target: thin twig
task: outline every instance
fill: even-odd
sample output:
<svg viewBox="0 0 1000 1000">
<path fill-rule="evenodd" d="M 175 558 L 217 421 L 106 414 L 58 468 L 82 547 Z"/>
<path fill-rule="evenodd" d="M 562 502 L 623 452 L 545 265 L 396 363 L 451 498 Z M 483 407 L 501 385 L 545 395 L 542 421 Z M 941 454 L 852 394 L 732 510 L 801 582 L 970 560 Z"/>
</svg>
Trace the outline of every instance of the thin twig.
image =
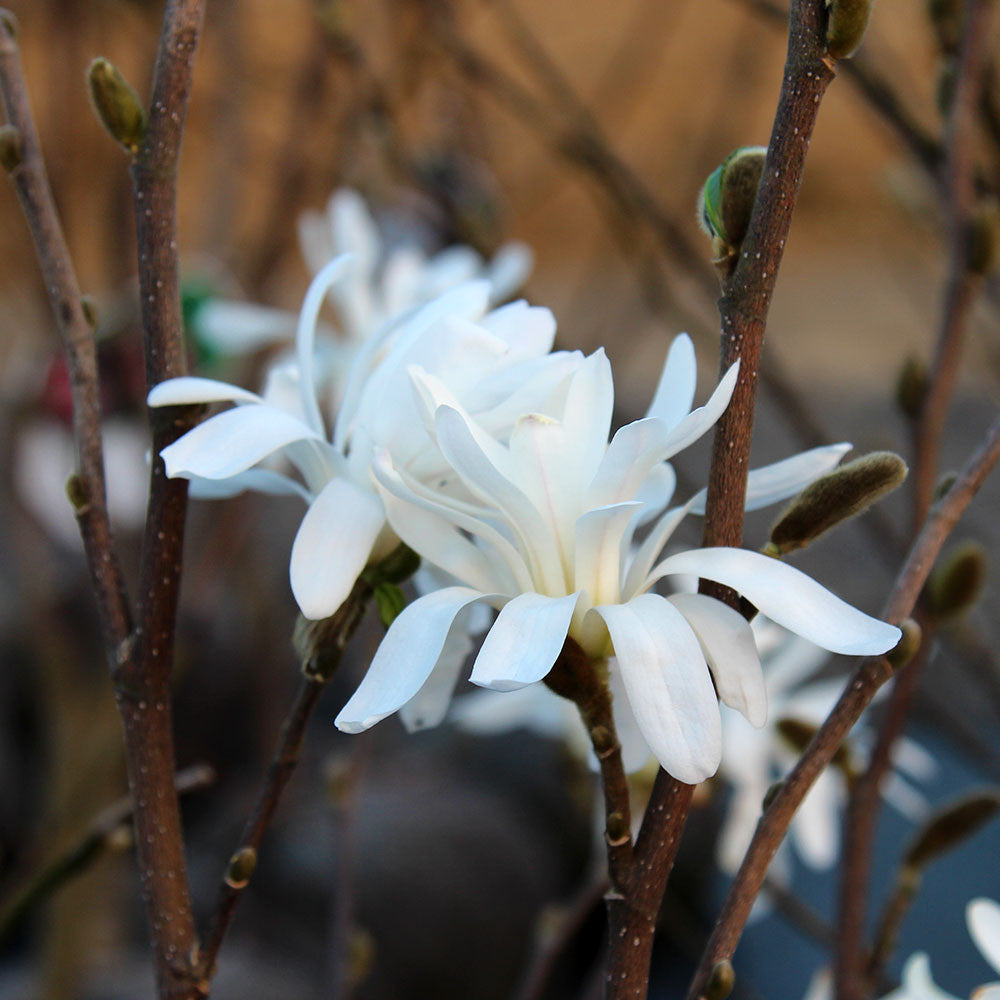
<svg viewBox="0 0 1000 1000">
<path fill-rule="evenodd" d="M 892 669 L 884 658 L 867 658 L 860 662 L 838 702 L 759 820 L 751 845 L 734 880 L 690 988 L 689 1000 L 699 997 L 712 967 L 723 958 L 731 958 L 769 867 L 795 813 L 812 784 L 833 757 L 843 740 L 881 686 L 892 676 Z M 991 427 L 981 447 L 975 452 L 948 493 L 935 505 L 909 553 L 882 613 L 885 620 L 898 621 L 910 614 L 941 547 L 958 520 L 1000 457 L 1000 418 Z"/>
<path fill-rule="evenodd" d="M 78 840 L 52 860 L 29 881 L 0 915 L 0 948 L 28 915 L 67 882 L 90 867 L 103 854 L 114 847 L 114 836 L 133 819 L 134 803 L 131 796 L 125 796 L 105 809 L 92 820 Z M 206 788 L 215 781 L 215 771 L 206 765 L 197 765 L 177 773 L 174 786 L 180 796 Z M 131 842 L 126 838 L 125 847 Z"/>
<path fill-rule="evenodd" d="M 284 723 L 274 754 L 260 785 L 252 811 L 244 826 L 234 854 L 246 848 L 258 851 L 284 790 L 300 759 L 308 724 L 321 695 L 339 662 L 345 647 L 359 624 L 371 594 L 370 584 L 360 578 L 343 605 L 331 619 L 325 633 L 322 670 L 304 670 L 295 698 Z M 209 983 L 214 974 L 217 955 L 249 879 L 234 882 L 226 872 L 223 877 L 218 901 L 200 955 L 199 969 L 207 991 Z"/>
<path fill-rule="evenodd" d="M 79 287 L 51 191 L 21 69 L 18 46 L 9 28 L 14 19 L 5 11 L 0 11 L 0 83 L 8 122 L 18 130 L 21 145 L 20 162 L 10 173 L 28 222 L 66 354 L 72 390 L 74 435 L 77 452 L 77 515 L 98 608 L 105 646 L 112 661 L 132 630 L 132 619 L 120 563 L 114 545 L 107 506 L 100 423 L 101 413 L 95 338 L 84 312 Z"/>
</svg>

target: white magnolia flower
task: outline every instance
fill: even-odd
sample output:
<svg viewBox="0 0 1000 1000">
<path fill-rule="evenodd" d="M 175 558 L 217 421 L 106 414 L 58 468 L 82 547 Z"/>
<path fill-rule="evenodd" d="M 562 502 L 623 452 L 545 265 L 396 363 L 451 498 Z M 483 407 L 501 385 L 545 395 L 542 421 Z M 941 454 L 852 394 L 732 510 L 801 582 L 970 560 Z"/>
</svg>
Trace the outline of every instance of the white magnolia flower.
<svg viewBox="0 0 1000 1000">
<path fill-rule="evenodd" d="M 978 898 L 969 902 L 966 908 L 966 922 L 971 937 L 984 959 L 996 972 L 1000 974 L 1000 904 L 988 898 Z M 926 953 L 918 952 L 910 956 L 904 966 L 901 986 L 887 995 L 883 1000 L 958 1000 L 954 996 L 938 987 L 932 977 L 929 958 Z M 972 1000 L 1000 1000 L 1000 981 L 984 984 L 972 992 Z"/>
<path fill-rule="evenodd" d="M 384 241 L 362 197 L 352 189 L 340 189 L 333 194 L 324 212 L 304 212 L 298 223 L 301 251 L 313 275 L 317 274 L 332 260 L 350 253 L 352 261 L 343 278 L 328 290 L 328 300 L 337 313 L 338 330 L 320 325 L 321 338 L 330 353 L 334 378 L 346 371 L 356 351 L 372 334 L 394 318 L 472 279 L 487 280 L 491 304 L 506 302 L 522 286 L 534 263 L 530 249 L 522 243 L 508 242 L 488 263 L 471 247 L 456 245 L 429 256 L 412 242 L 390 248 Z M 243 302 L 212 299 L 200 306 L 194 321 L 199 338 L 215 352 L 225 355 L 243 354 L 294 336 L 298 320 L 294 313 Z"/>
<path fill-rule="evenodd" d="M 489 286 L 483 281 L 466 283 L 399 319 L 366 341 L 354 360 L 331 436 L 327 434 L 314 383 L 314 341 L 318 314 L 328 290 L 351 274 L 351 259 L 342 256 L 326 265 L 311 283 L 299 317 L 295 361 L 276 369 L 264 396 L 222 382 L 196 377 L 175 378 L 154 388 L 149 397 L 150 406 L 230 402 L 237 405 L 207 419 L 162 452 L 169 476 L 193 479 L 204 497 L 215 483 L 215 496 L 231 495 L 245 489 L 300 496 L 309 504 L 292 548 L 290 572 L 292 590 L 305 617 L 319 619 L 335 613 L 368 562 L 385 556 L 398 541 L 386 524 L 383 504 L 371 481 L 369 467 L 375 448 L 385 449 L 415 482 L 432 481 L 443 490 L 456 478 L 423 424 L 406 370 L 414 364 L 435 375 L 498 437 L 505 438 L 517 414 L 541 405 L 582 359 L 577 353 L 550 353 L 556 324 L 549 310 L 517 302 L 488 313 Z M 299 480 L 260 465 L 280 453 L 297 470 Z"/>
<path fill-rule="evenodd" d="M 694 350 L 685 336 L 673 344 L 648 416 L 620 429 L 608 443 L 614 393 L 610 367 L 602 350 L 590 356 L 573 372 L 557 413 L 527 415 L 517 422 L 506 445 L 498 442 L 432 373 L 411 369 L 423 405 L 425 424 L 473 501 L 460 500 L 416 480 L 382 450 L 373 466 L 389 519 L 400 539 L 464 583 L 418 599 L 396 619 L 358 690 L 336 719 L 341 730 L 359 732 L 399 709 L 430 683 L 450 692 L 432 673 L 457 615 L 469 606 L 483 601 L 501 610 L 475 661 L 471 681 L 485 687 L 510 691 L 541 680 L 551 669 L 569 635 L 592 657 L 615 656 L 627 708 L 656 759 L 676 778 L 693 784 L 716 772 L 721 754 L 720 698 L 760 726 L 766 717 L 766 694 L 753 636 L 745 619 L 727 605 L 701 594 L 678 594 L 666 599 L 650 591 L 662 577 L 691 574 L 733 587 L 775 621 L 833 651 L 856 654 L 884 652 L 898 641 L 900 630 L 859 612 L 792 567 L 754 552 L 720 547 L 677 553 L 658 563 L 659 553 L 684 515 L 704 501 L 702 495 L 661 515 L 633 555 L 630 541 L 641 520 L 664 509 L 673 490 L 673 474 L 665 461 L 702 435 L 726 408 L 738 373 L 734 365 L 705 406 L 689 413 L 695 386 Z M 768 478 L 753 488 L 770 490 Z"/>
</svg>

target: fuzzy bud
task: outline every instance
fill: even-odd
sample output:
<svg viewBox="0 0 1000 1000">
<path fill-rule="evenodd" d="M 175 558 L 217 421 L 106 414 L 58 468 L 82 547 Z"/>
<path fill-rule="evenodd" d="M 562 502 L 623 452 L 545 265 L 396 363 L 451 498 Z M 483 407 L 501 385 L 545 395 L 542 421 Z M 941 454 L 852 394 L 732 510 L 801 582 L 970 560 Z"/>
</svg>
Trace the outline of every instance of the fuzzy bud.
<svg viewBox="0 0 1000 1000">
<path fill-rule="evenodd" d="M 896 403 L 901 412 L 911 420 L 919 420 L 928 388 L 928 373 L 926 365 L 918 357 L 910 356 L 903 364 L 897 377 L 895 392 Z"/>
<path fill-rule="evenodd" d="M 871 10 L 872 0 L 826 0 L 828 19 L 827 18 L 826 41 L 828 54 L 835 59 L 847 58 L 851 56 L 861 43 L 866 30 Z"/>
<path fill-rule="evenodd" d="M 714 965 L 711 971 L 703 993 L 705 1000 L 727 1000 L 732 991 L 735 984 L 735 974 L 732 964 L 727 958 Z"/>
<path fill-rule="evenodd" d="M 996 263 L 998 241 L 1000 241 L 998 207 L 995 199 L 983 199 L 976 207 L 969 222 L 967 252 L 967 268 L 973 274 L 985 276 L 992 271 Z"/>
<path fill-rule="evenodd" d="M 15 126 L 8 123 L 0 127 L 0 164 L 6 172 L 11 172 L 21 165 L 23 158 L 23 142 L 20 130 Z"/>
<path fill-rule="evenodd" d="M 230 859 L 224 879 L 227 886 L 233 889 L 243 889 L 249 882 L 257 864 L 257 850 L 251 846 L 245 846 L 236 851 Z"/>
<path fill-rule="evenodd" d="M 968 612 L 980 597 L 986 577 L 987 563 L 985 550 L 978 543 L 970 541 L 959 545 L 952 549 L 933 571 L 925 589 L 925 599 L 929 612 L 938 620 L 955 619 Z"/>
<path fill-rule="evenodd" d="M 902 635 L 896 646 L 884 655 L 895 671 L 907 665 L 913 658 L 919 650 L 922 640 L 922 631 L 919 624 L 913 618 L 907 618 L 899 624 Z"/>
<path fill-rule="evenodd" d="M 733 151 L 708 178 L 699 195 L 698 218 L 706 233 L 718 240 L 717 255 L 724 257 L 733 257 L 742 243 L 748 229 L 767 152 L 766 147 L 746 146 Z"/>
<path fill-rule="evenodd" d="M 804 547 L 838 524 L 867 510 L 872 504 L 897 488 L 907 476 L 906 463 L 893 452 L 874 452 L 841 466 L 810 484 L 790 505 L 771 529 L 770 542 L 782 554 Z"/>
<path fill-rule="evenodd" d="M 931 861 L 955 847 L 978 831 L 984 824 L 991 820 L 1000 808 L 1000 795 L 993 790 L 965 797 L 940 809 L 918 830 L 904 854 L 903 863 L 905 868 L 918 872 L 925 868 Z"/>
<path fill-rule="evenodd" d="M 113 139 L 132 155 L 138 153 L 146 130 L 146 115 L 137 94 L 117 68 L 109 60 L 99 57 L 91 62 L 87 75 L 91 100 L 97 117 Z"/>
</svg>

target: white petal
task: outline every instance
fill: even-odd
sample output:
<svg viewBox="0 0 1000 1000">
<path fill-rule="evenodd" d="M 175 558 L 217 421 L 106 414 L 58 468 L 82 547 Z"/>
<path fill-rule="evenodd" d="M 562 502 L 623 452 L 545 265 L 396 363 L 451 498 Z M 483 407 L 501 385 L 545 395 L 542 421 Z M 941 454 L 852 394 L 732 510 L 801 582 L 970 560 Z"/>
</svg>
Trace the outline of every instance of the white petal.
<svg viewBox="0 0 1000 1000">
<path fill-rule="evenodd" d="M 521 594 L 505 605 L 487 636 L 476 659 L 470 680 L 477 685 L 499 691 L 510 691 L 541 680 L 551 669 L 562 649 L 577 602 L 579 594 L 553 599 L 535 593 Z"/>
<path fill-rule="evenodd" d="M 442 294 L 463 283 L 474 279 L 484 266 L 481 257 L 473 248 L 459 244 L 448 247 L 435 255 L 428 261 L 423 273 L 421 294 L 425 299 L 429 300 Z"/>
<path fill-rule="evenodd" d="M 1000 983 L 990 983 L 977 988 L 971 993 L 970 1000 L 1000 1000 Z"/>
<path fill-rule="evenodd" d="M 666 458 L 666 448 L 670 435 L 662 421 L 655 419 L 644 419 L 624 425 L 615 434 L 607 448 L 586 495 L 584 508 L 592 508 L 634 499 L 654 467 Z"/>
<path fill-rule="evenodd" d="M 674 494 L 677 480 L 675 471 L 669 463 L 664 462 L 655 466 L 640 486 L 634 499 L 643 503 L 644 507 L 636 523 L 636 527 L 645 525 L 662 513 Z"/>
<path fill-rule="evenodd" d="M 335 720 L 337 728 L 350 734 L 366 730 L 397 710 L 418 693 L 438 661 L 455 618 L 462 609 L 473 602 L 488 599 L 489 595 L 465 587 L 454 587 L 438 591 L 417 600 L 407 606 L 395 620 L 383 640 L 361 684 Z"/>
<path fill-rule="evenodd" d="M 649 580 L 650 571 L 663 548 L 690 509 L 690 502 L 683 506 L 666 511 L 649 532 L 635 553 L 626 575 L 623 587 L 623 598 L 630 599 L 641 590 L 647 589 L 654 581 Z"/>
<path fill-rule="evenodd" d="M 362 196 L 351 188 L 342 188 L 333 193 L 328 204 L 327 212 L 331 229 L 333 254 L 351 254 L 356 257 L 360 273 L 367 278 L 373 273 L 381 253 L 381 239 L 374 221 Z"/>
<path fill-rule="evenodd" d="M 312 497 L 302 485 L 289 477 L 267 469 L 252 468 L 226 479 L 214 480 L 191 476 L 189 496 L 198 499 L 222 499 L 234 497 L 248 491 L 276 495 L 295 495 L 301 497 L 307 504 L 312 502 Z"/>
<path fill-rule="evenodd" d="M 616 732 L 621 749 L 623 767 L 628 775 L 640 770 L 648 764 L 652 755 L 648 744 L 639 727 L 631 707 L 618 664 L 613 656 L 608 662 L 608 680 L 613 699 L 613 713 Z M 597 762 L 595 756 L 594 760 L 595 770 Z"/>
<path fill-rule="evenodd" d="M 954 996 L 946 992 L 936 985 L 932 977 L 929 957 L 925 953 L 919 952 L 910 956 L 904 965 L 902 975 L 903 985 L 883 999 L 896 998 L 900 1000 L 958 1000 Z"/>
<path fill-rule="evenodd" d="M 463 731 L 482 736 L 495 736 L 523 729 L 533 732 L 546 739 L 566 739 L 576 726 L 583 737 L 583 727 L 573 703 L 556 695 L 543 685 L 532 685 L 509 692 L 481 690 L 462 695 L 454 701 L 448 719 Z"/>
<path fill-rule="evenodd" d="M 385 522 L 383 506 L 377 495 L 343 479 L 334 479 L 324 487 L 306 512 L 293 544 L 290 565 L 290 577 L 293 593 L 304 616 L 311 619 L 323 619 L 335 613 L 349 593 L 368 561 L 373 546 Z"/>
<path fill-rule="evenodd" d="M 226 479 L 249 468 L 268 456 L 294 442 L 304 440 L 323 440 L 313 430 L 294 417 L 280 410 L 260 404 L 250 403 L 220 413 L 204 421 L 161 452 L 169 477 L 193 475 L 208 479 Z"/>
<path fill-rule="evenodd" d="M 444 719 L 461 672 L 473 644 L 466 627 L 467 612 L 477 607 L 473 605 L 460 612 L 453 623 L 438 659 L 430 675 L 415 695 L 400 708 L 400 720 L 409 733 L 435 727 Z"/>
<path fill-rule="evenodd" d="M 259 395 L 236 386 L 217 380 L 191 376 L 185 376 L 167 380 L 154 387 L 148 394 L 147 403 L 151 407 L 197 404 L 215 402 L 250 402 L 259 403 L 263 400 Z"/>
<path fill-rule="evenodd" d="M 534 267 L 534 253 L 526 243 L 511 241 L 501 246 L 494 255 L 487 268 L 486 275 L 491 285 L 491 302 L 496 303 L 503 303 L 523 286 Z"/>
<path fill-rule="evenodd" d="M 837 466 L 844 455 L 853 447 L 847 442 L 811 449 L 778 462 L 749 471 L 745 505 L 747 511 L 756 510 L 796 495 L 817 478 L 827 473 Z M 707 495 L 707 490 L 701 490 L 692 500 L 692 513 L 704 514 Z"/>
<path fill-rule="evenodd" d="M 726 585 L 738 591 L 775 622 L 832 652 L 854 655 L 873 655 L 886 652 L 898 642 L 901 634 L 898 628 L 867 615 L 843 601 L 803 573 L 777 560 L 747 550 L 719 547 L 693 550 L 672 555 L 652 572 L 651 580 L 675 573 L 688 573 Z"/>
<path fill-rule="evenodd" d="M 613 382 L 610 364 L 603 349 L 598 349 L 581 363 L 570 381 L 562 421 L 569 432 L 569 443 L 572 449 L 571 460 L 580 485 L 575 488 L 577 509 L 584 490 L 589 486 L 607 450 L 614 400 Z"/>
<path fill-rule="evenodd" d="M 726 409 L 728 405 L 737 380 L 740 362 L 738 360 L 726 373 L 705 405 L 693 411 L 685 417 L 671 430 L 665 445 L 665 453 L 661 458 L 666 459 L 687 447 L 703 435 L 708 429 L 712 427 Z"/>
<path fill-rule="evenodd" d="M 829 770 L 824 770 L 807 793 L 794 818 L 791 829 L 796 849 L 802 860 L 807 866 L 817 871 L 828 871 L 837 861 L 840 844 L 840 812 L 843 800 L 843 785 L 840 775 Z"/>
<path fill-rule="evenodd" d="M 761 666 L 752 630 L 743 615 L 716 599 L 700 594 L 674 594 L 669 599 L 685 617 L 697 636 L 714 679 L 719 696 L 723 703 L 739 711 L 757 728 L 763 726 L 767 718 L 767 698 Z"/>
<path fill-rule="evenodd" d="M 198 339 L 219 354 L 231 357 L 249 354 L 277 341 L 293 339 L 297 324 L 297 315 L 291 312 L 244 302 L 212 299 L 200 306 L 194 316 L 193 323 Z"/>
<path fill-rule="evenodd" d="M 636 502 L 627 502 L 586 512 L 575 521 L 575 586 L 578 591 L 586 591 L 591 604 L 619 603 L 620 598 L 621 552 L 626 532 L 632 519 L 642 506 Z"/>
<path fill-rule="evenodd" d="M 1000 906 L 995 901 L 985 898 L 977 898 L 970 902 L 966 909 L 966 916 L 969 932 L 978 948 L 986 960 L 996 971 L 1000 972 Z"/>
<path fill-rule="evenodd" d="M 693 784 L 703 781 L 717 770 L 721 755 L 721 723 L 715 691 L 698 640 L 680 612 L 658 595 L 644 594 L 623 605 L 605 605 L 595 609 L 607 625 L 630 704 L 638 725 L 652 752 L 663 768 L 680 781 Z"/>
<path fill-rule="evenodd" d="M 697 383 L 697 363 L 694 348 L 690 338 L 685 332 L 673 339 L 658 385 L 646 416 L 661 419 L 668 429 L 674 428 L 691 410 Z"/>
</svg>

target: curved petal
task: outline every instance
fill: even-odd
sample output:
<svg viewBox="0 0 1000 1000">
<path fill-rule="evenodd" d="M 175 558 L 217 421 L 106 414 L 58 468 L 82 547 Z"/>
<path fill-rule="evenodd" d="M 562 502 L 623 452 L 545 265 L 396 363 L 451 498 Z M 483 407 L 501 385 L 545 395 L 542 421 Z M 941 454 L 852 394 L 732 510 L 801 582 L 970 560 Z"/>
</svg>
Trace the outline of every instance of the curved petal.
<svg viewBox="0 0 1000 1000">
<path fill-rule="evenodd" d="M 408 732 L 415 732 L 438 726 L 447 713 L 459 676 L 473 645 L 466 626 L 467 613 L 473 606 L 458 614 L 449 631 L 440 655 L 430 675 L 415 695 L 400 708 L 400 720 Z"/>
<path fill-rule="evenodd" d="M 243 402 L 262 403 L 262 398 L 255 393 L 221 381 L 193 376 L 183 376 L 161 382 L 150 391 L 147 398 L 147 404 L 151 407 L 198 404 L 214 402 Z"/>
<path fill-rule="evenodd" d="M 843 601 L 805 574 L 775 559 L 742 549 L 719 547 L 687 551 L 671 556 L 652 572 L 649 583 L 669 574 L 691 574 L 729 586 L 741 593 L 769 618 L 793 632 L 830 651 L 851 655 L 874 655 L 886 652 L 898 642 L 901 634 L 898 628 L 867 615 Z"/>
<path fill-rule="evenodd" d="M 366 730 L 397 710 L 420 691 L 440 657 L 455 618 L 462 609 L 474 602 L 491 599 L 489 595 L 465 587 L 451 587 L 422 597 L 407 606 L 395 620 L 383 640 L 364 678 L 354 694 L 335 719 L 335 725 L 343 732 L 356 733 Z"/>
<path fill-rule="evenodd" d="M 690 509 L 690 502 L 683 506 L 666 511 L 649 532 L 635 553 L 629 566 L 623 586 L 623 598 L 630 599 L 642 590 L 648 589 L 656 581 L 649 579 L 651 569 L 663 548 Z"/>
<path fill-rule="evenodd" d="M 666 446 L 670 435 L 662 421 L 648 418 L 624 425 L 617 431 L 608 445 L 587 492 L 583 508 L 587 509 L 634 499 L 638 491 L 656 465 L 665 458 Z"/>
<path fill-rule="evenodd" d="M 373 274 L 378 263 L 382 248 L 381 237 L 365 201 L 358 192 L 350 188 L 341 188 L 334 192 L 329 201 L 327 211 L 332 239 L 331 247 L 333 255 L 352 254 L 357 260 L 360 273 L 367 278 Z"/>
<path fill-rule="evenodd" d="M 646 416 L 659 419 L 671 430 L 690 412 L 697 385 L 697 361 L 692 341 L 685 332 L 674 338 L 669 350 L 658 385 Z"/>
<path fill-rule="evenodd" d="M 626 532 L 641 504 L 633 501 L 592 510 L 581 515 L 575 522 L 575 586 L 578 591 L 586 591 L 591 604 L 619 603 L 620 597 L 622 548 Z"/>
<path fill-rule="evenodd" d="M 248 491 L 276 495 L 295 495 L 301 497 L 308 505 L 312 500 L 311 495 L 301 484 L 289 477 L 268 469 L 252 468 L 226 479 L 218 480 L 205 479 L 194 476 L 190 477 L 190 487 L 189 494 L 192 498 L 205 500 L 231 498 Z"/>
<path fill-rule="evenodd" d="M 551 669 L 563 647 L 579 594 L 553 599 L 534 593 L 520 594 L 504 606 L 486 637 L 474 665 L 470 680 L 479 686 L 500 691 L 510 691 L 541 680 Z"/>
<path fill-rule="evenodd" d="M 969 932 L 979 950 L 988 963 L 998 972 L 1000 972 L 1000 905 L 991 899 L 981 897 L 973 900 L 967 905 L 966 916 Z"/>
<path fill-rule="evenodd" d="M 486 275 L 491 285 L 491 302 L 497 304 L 505 302 L 523 286 L 534 267 L 534 253 L 529 245 L 519 241 L 511 241 L 499 247 L 486 269 Z"/>
<path fill-rule="evenodd" d="M 706 403 L 683 418 L 670 432 L 665 445 L 665 453 L 661 457 L 665 460 L 687 447 L 703 435 L 719 418 L 728 406 L 738 375 L 740 363 L 738 360 L 727 372 Z"/>
<path fill-rule="evenodd" d="M 685 593 L 672 595 L 669 600 L 682 613 L 697 636 L 715 681 L 719 697 L 723 703 L 740 712 L 757 728 L 763 726 L 767 718 L 767 698 L 762 670 L 753 633 L 747 621 L 741 614 L 722 602 L 706 595 Z"/>
<path fill-rule="evenodd" d="M 618 664 L 615 658 L 608 660 L 608 678 L 613 700 L 613 713 L 616 732 L 621 749 L 622 763 L 627 774 L 632 774 L 642 769 L 650 760 L 652 753 L 639 727 L 630 704 Z M 596 770 L 597 761 L 595 755 L 593 761 Z"/>
<path fill-rule="evenodd" d="M 278 409 L 260 404 L 252 403 L 226 410 L 204 421 L 161 452 L 169 477 L 193 475 L 208 479 L 226 479 L 249 468 L 275 452 L 294 442 L 304 440 L 322 440 L 319 435 L 297 418 Z"/>
<path fill-rule="evenodd" d="M 368 561 L 373 546 L 385 522 L 384 509 L 378 496 L 344 479 L 334 479 L 326 485 L 306 512 L 293 544 L 290 565 L 290 577 L 293 594 L 304 616 L 311 619 L 323 619 L 335 613 L 349 593 Z"/>
<path fill-rule="evenodd" d="M 604 605 L 594 609 L 604 620 L 610 634 L 630 705 L 639 728 L 661 766 L 680 781 L 693 784 L 703 781 L 717 770 L 721 756 L 721 721 L 715 691 L 698 641 L 682 614 L 664 598 L 653 594 L 644 594 L 623 605 Z"/>
<path fill-rule="evenodd" d="M 814 480 L 835 468 L 846 453 L 853 447 L 850 443 L 843 442 L 837 444 L 818 447 L 798 454 L 778 462 L 749 471 L 744 510 L 753 511 L 796 495 Z M 704 514 L 708 490 L 702 489 L 692 499 L 692 513 Z"/>
<path fill-rule="evenodd" d="M 941 989 L 933 980 L 929 958 L 926 953 L 918 952 L 910 956 L 904 965 L 902 975 L 903 984 L 901 988 L 889 994 L 884 1000 L 917 1000 L 958 1000 L 954 996 Z"/>
<path fill-rule="evenodd" d="M 297 318 L 295 313 L 244 302 L 212 299 L 199 306 L 192 322 L 198 340 L 216 352 L 225 356 L 236 357 L 249 354 L 278 341 L 291 340 L 296 330 Z"/>
</svg>

